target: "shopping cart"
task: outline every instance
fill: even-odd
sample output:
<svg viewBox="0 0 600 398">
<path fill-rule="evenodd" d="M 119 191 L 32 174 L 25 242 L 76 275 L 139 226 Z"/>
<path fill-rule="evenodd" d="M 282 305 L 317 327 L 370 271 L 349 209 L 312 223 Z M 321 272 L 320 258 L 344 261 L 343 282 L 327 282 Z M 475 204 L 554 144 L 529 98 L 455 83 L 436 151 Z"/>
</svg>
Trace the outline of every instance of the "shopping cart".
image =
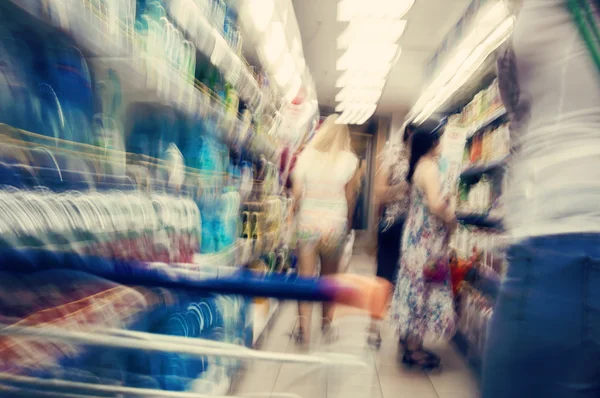
<svg viewBox="0 0 600 398">
<path fill-rule="evenodd" d="M 87 309 L 89 318 L 78 318 L 80 311 L 60 315 L 60 322 L 50 323 L 37 318 L 10 324 L 0 324 L 0 339 L 3 356 L 0 360 L 0 397 L 179 397 L 183 398 L 224 396 L 287 397 L 325 397 L 372 396 L 376 379 L 374 357 L 367 343 L 368 328 L 372 311 L 366 310 L 369 299 L 357 304 L 361 311 L 342 306 L 337 309 L 335 339 L 316 337 L 308 352 L 280 347 L 259 350 L 247 347 L 242 339 L 233 342 L 223 342 L 218 336 L 189 338 L 197 332 L 188 330 L 182 335 L 159 334 L 97 325 L 100 316 L 110 318 L 120 315 L 102 308 L 101 298 L 96 297 L 94 306 L 100 313 Z M 205 304 L 190 304 L 187 313 L 170 315 L 170 327 L 185 321 L 185 317 L 200 313 L 208 308 Z M 243 369 L 246 375 L 258 382 L 243 388 L 231 388 L 234 375 Z M 269 389 L 258 379 L 277 371 L 276 388 Z M 214 316 L 229 319 L 238 309 L 219 314 L 213 311 Z M 64 359 L 81 357 L 84 352 L 87 357 L 70 363 Z M 359 277 L 348 275 L 339 277 L 352 281 Z M 211 316 L 200 318 L 206 323 Z M 81 368 L 81 364 L 88 366 L 84 372 Z M 240 328 L 238 323 L 229 327 Z"/>
<path fill-rule="evenodd" d="M 337 339 L 333 341 L 325 340 L 316 341 L 310 353 L 263 351 L 232 344 L 203 339 L 198 339 L 110 329 L 97 329 L 90 333 L 61 328 L 28 326 L 29 327 L 11 326 L 2 328 L 0 335 L 21 339 L 47 340 L 59 342 L 57 346 L 67 350 L 74 345 L 96 346 L 103 350 L 132 351 L 138 350 L 147 354 L 176 355 L 199 358 L 209 363 L 223 365 L 212 369 L 223 369 L 232 362 L 245 363 L 246 376 L 261 378 L 261 365 L 264 372 L 278 370 L 278 387 L 272 391 L 248 391 L 249 385 L 239 391 L 230 391 L 224 372 L 221 391 L 202 385 L 202 380 L 187 380 L 185 384 L 192 385 L 192 391 L 168 391 L 159 389 L 119 385 L 100 378 L 85 381 L 75 379 L 77 369 L 59 367 L 38 377 L 5 372 L 0 372 L 0 390 L 3 397 L 43 396 L 48 397 L 105 397 L 109 396 L 130 397 L 164 397 L 183 398 L 215 396 L 273 397 L 325 397 L 332 398 L 354 396 L 371 396 L 376 377 L 373 355 L 366 343 L 367 317 L 363 315 L 342 316 L 339 320 Z"/>
</svg>

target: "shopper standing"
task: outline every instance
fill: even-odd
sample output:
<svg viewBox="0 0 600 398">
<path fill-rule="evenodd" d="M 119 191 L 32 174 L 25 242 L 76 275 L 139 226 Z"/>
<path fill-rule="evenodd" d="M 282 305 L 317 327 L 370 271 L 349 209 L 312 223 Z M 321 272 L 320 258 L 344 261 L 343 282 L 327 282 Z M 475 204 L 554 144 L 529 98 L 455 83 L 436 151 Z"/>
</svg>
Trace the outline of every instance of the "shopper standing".
<svg viewBox="0 0 600 398">
<path fill-rule="evenodd" d="M 390 296 L 396 281 L 401 249 L 402 234 L 409 207 L 408 184 L 406 180 L 409 168 L 409 156 L 408 139 L 414 127 L 410 125 L 405 128 L 401 143 L 389 143 L 381 155 L 381 165 L 375 177 L 375 189 L 376 207 L 380 216 L 377 238 L 377 276 L 389 282 Z M 380 322 L 373 318 L 369 338 L 369 343 L 377 348 L 381 345 Z"/>
<path fill-rule="evenodd" d="M 600 21 L 596 2 L 556 0 L 523 0 L 515 26 L 511 46 L 499 63 L 499 81 L 503 100 L 511 118 L 511 139 L 515 146 L 508 175 L 505 223 L 514 242 L 508 252 L 508 273 L 503 282 L 489 330 L 484 365 L 483 398 L 543 397 L 548 398 L 600 398 L 600 75 L 598 27 Z M 569 10 L 570 6 L 581 19 L 579 24 Z"/>
<path fill-rule="evenodd" d="M 330 275 L 337 272 L 343 248 L 350 230 L 356 195 L 356 187 L 359 182 L 358 159 L 351 149 L 350 135 L 347 125 L 337 123 L 338 114 L 328 117 L 312 140 L 298 157 L 292 176 L 293 193 L 297 204 L 297 236 L 298 240 L 299 274 L 303 276 L 313 276 L 316 271 L 317 257 L 320 257 L 320 275 Z M 299 326 L 297 337 L 299 343 L 309 342 L 311 310 L 313 306 L 309 303 L 299 303 Z M 333 314 L 333 306 L 323 303 L 323 329 L 326 333 L 331 325 Z"/>
<path fill-rule="evenodd" d="M 402 362 L 406 365 L 430 369 L 438 367 L 440 362 L 439 357 L 423 348 L 423 341 L 427 336 L 439 339 L 450 338 L 455 331 L 455 315 L 452 289 L 448 264 L 448 246 L 449 234 L 456 226 L 455 212 L 446 198 L 442 197 L 442 183 L 438 163 L 440 152 L 440 129 L 435 121 L 426 121 L 414 133 L 411 138 L 411 151 L 407 180 L 410 185 L 410 205 L 402 241 L 401 263 L 392 303 L 391 318 L 399 332 L 401 347 L 403 351 Z"/>
</svg>

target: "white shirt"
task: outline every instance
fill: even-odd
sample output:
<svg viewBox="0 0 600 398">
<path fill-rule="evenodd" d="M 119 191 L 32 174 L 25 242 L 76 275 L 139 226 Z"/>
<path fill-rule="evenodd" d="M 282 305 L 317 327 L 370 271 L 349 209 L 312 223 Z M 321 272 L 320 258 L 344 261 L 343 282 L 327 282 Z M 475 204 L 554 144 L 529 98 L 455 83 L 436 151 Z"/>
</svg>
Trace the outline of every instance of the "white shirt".
<svg viewBox="0 0 600 398">
<path fill-rule="evenodd" d="M 525 0 L 519 14 L 513 36 L 513 43 L 519 92 L 519 105 L 525 109 L 513 138 L 517 152 L 513 158 L 508 175 L 508 187 L 505 198 L 507 211 L 506 226 L 514 238 L 567 233 L 600 232 L 600 75 L 580 34 L 563 0 Z"/>
<path fill-rule="evenodd" d="M 329 153 L 318 151 L 307 147 L 299 156 L 293 172 L 293 181 L 301 183 L 304 188 L 303 196 L 298 217 L 299 224 L 307 227 L 320 228 L 321 224 L 326 228 L 338 230 L 341 226 L 345 228 L 348 214 L 348 206 L 345 194 L 345 187 L 355 174 L 358 167 L 358 159 L 352 152 L 341 152 L 333 156 Z"/>
</svg>

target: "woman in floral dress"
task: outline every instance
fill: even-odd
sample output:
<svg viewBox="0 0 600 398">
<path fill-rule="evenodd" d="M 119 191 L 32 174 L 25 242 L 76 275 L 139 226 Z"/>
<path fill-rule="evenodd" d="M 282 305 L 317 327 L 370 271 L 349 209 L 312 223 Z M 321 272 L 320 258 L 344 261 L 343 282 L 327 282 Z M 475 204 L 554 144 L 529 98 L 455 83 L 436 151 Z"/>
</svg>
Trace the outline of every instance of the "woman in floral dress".
<svg viewBox="0 0 600 398">
<path fill-rule="evenodd" d="M 421 125 L 413 135 L 411 145 L 411 155 L 407 180 L 410 185 L 410 205 L 403 235 L 401 261 L 391 309 L 391 320 L 398 330 L 403 351 L 402 363 L 409 366 L 419 366 L 425 369 L 437 368 L 440 362 L 439 357 L 423 348 L 424 338 L 446 339 L 451 337 L 455 328 L 455 315 L 449 269 L 445 267 L 437 267 L 447 271 L 441 276 L 433 276 L 424 272 L 427 267 L 442 260 L 447 264 L 448 258 L 447 244 L 450 231 L 456 226 L 455 212 L 442 195 L 442 184 L 437 159 L 440 152 L 440 131 L 436 122 L 428 121 Z"/>
</svg>

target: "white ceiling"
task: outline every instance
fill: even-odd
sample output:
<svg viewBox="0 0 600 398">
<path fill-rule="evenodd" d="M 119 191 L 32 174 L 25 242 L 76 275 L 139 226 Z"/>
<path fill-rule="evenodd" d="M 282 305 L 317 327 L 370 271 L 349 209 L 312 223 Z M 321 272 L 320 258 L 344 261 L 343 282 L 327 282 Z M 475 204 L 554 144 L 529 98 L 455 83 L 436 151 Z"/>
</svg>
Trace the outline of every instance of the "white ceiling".
<svg viewBox="0 0 600 398">
<path fill-rule="evenodd" d="M 402 47 L 402 54 L 391 71 L 376 113 L 380 115 L 393 113 L 398 114 L 405 114 L 417 99 L 421 89 L 423 68 L 441 43 L 446 35 L 463 14 L 471 0 L 416 0 L 414 6 L 405 17 L 408 21 L 406 29 L 399 43 Z M 315 83 L 320 106 L 334 109 L 337 90 L 335 83 L 340 74 L 336 69 L 336 62 L 341 53 L 336 46 L 336 39 L 346 25 L 336 20 L 337 0 L 292 0 L 302 37 L 305 58 Z"/>
</svg>

